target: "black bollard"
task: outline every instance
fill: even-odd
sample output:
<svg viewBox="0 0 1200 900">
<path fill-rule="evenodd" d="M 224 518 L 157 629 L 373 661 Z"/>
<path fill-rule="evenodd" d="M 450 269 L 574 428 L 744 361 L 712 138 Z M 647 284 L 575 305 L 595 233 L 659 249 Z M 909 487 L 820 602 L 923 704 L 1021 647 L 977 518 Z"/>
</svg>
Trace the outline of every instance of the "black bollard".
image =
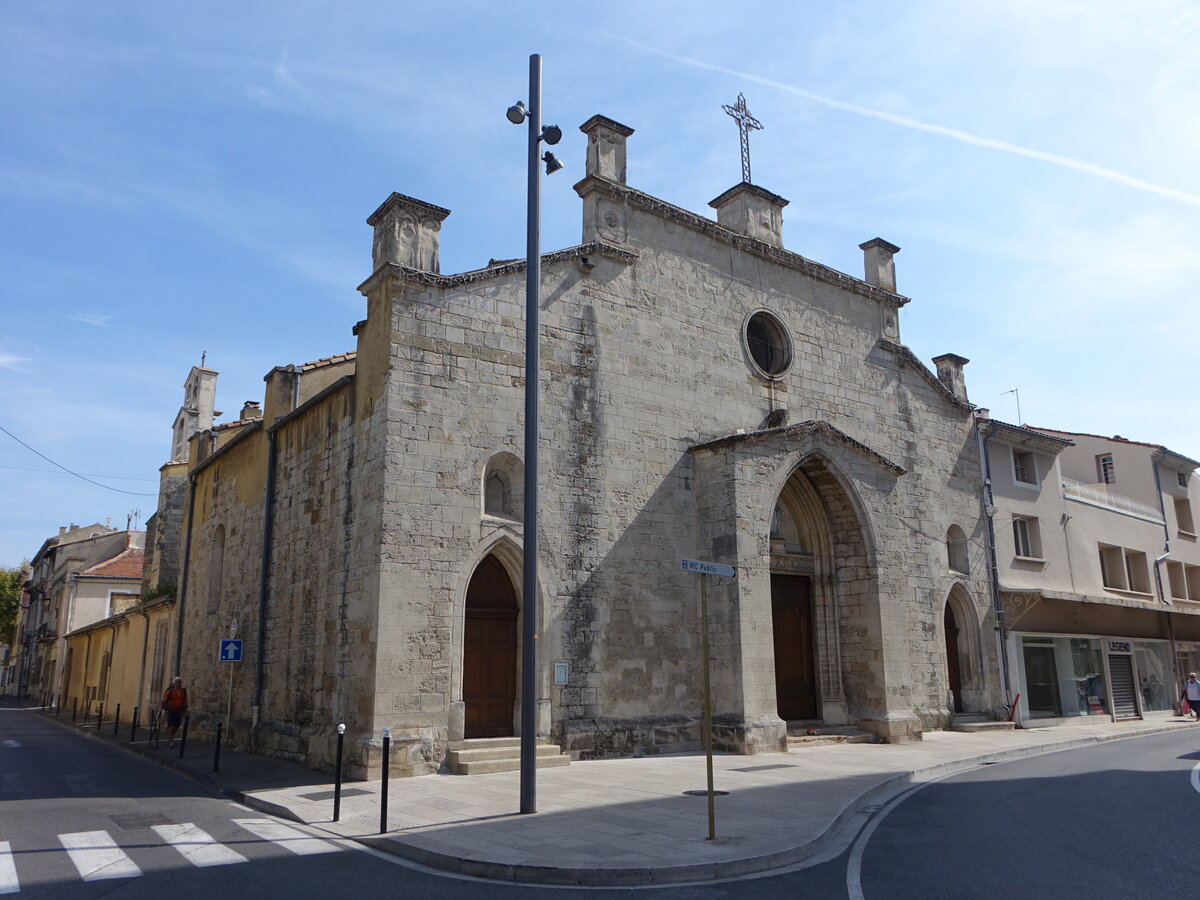
<svg viewBox="0 0 1200 900">
<path fill-rule="evenodd" d="M 190 721 L 190 715 L 185 714 L 183 719 L 180 750 L 178 758 L 183 759 L 186 745 L 189 721 Z"/>
<path fill-rule="evenodd" d="M 384 731 L 382 750 L 380 835 L 386 833 L 388 821 L 388 797 L 390 742 L 390 728 L 385 726 Z"/>
<path fill-rule="evenodd" d="M 339 724 L 337 740 L 335 768 L 334 805 L 332 821 L 335 822 L 339 821 L 340 815 L 342 768 L 344 737 L 345 724 Z"/>
<path fill-rule="evenodd" d="M 116 712 L 114 720 L 114 726 L 113 733 L 114 737 L 117 736 L 119 725 L 121 706 L 119 702 L 116 708 Z"/>
<path fill-rule="evenodd" d="M 133 712 L 131 722 L 131 729 L 129 741 L 131 744 L 135 739 L 138 726 L 139 712 L 139 707 L 135 706 Z"/>
<path fill-rule="evenodd" d="M 77 717 L 78 703 L 78 698 L 72 698 L 72 724 L 76 721 Z"/>
<path fill-rule="evenodd" d="M 217 723 L 214 753 L 213 772 L 219 772 L 220 755 L 223 725 L 222 721 Z"/>
<path fill-rule="evenodd" d="M 100 702 L 98 709 L 98 715 L 96 728 L 98 733 L 100 729 L 102 722 L 104 703 Z"/>
<path fill-rule="evenodd" d="M 61 712 L 61 693 L 54 698 L 54 702 L 55 716 L 59 716 Z"/>
</svg>

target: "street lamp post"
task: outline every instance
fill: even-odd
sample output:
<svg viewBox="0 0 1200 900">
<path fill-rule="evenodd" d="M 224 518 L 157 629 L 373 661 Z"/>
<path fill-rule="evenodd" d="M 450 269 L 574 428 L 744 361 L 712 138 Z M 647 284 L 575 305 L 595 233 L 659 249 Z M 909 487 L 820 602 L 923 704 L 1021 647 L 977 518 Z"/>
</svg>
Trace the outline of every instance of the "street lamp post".
<svg viewBox="0 0 1200 900">
<path fill-rule="evenodd" d="M 520 772 L 520 814 L 536 813 L 537 626 L 538 616 L 537 576 L 538 530 L 537 509 L 540 357 L 540 162 L 545 162 L 547 175 L 563 167 L 550 151 L 539 157 L 539 142 L 554 145 L 561 139 L 561 130 L 556 126 L 541 127 L 541 56 L 533 53 L 530 57 L 529 107 L 520 101 L 508 109 L 507 118 L 514 124 L 528 124 L 528 173 L 526 295 L 523 550 Z"/>
</svg>

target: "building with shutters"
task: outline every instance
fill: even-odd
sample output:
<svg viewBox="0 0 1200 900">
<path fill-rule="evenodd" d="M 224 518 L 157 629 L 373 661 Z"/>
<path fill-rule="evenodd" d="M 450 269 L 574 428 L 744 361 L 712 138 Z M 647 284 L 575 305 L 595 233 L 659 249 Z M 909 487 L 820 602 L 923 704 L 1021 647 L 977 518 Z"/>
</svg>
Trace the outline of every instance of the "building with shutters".
<svg viewBox="0 0 1200 900">
<path fill-rule="evenodd" d="M 1024 727 L 1084 722 L 1095 715 L 1128 718 L 1174 715 L 1185 674 L 1200 669 L 1200 549 L 1196 532 L 1197 462 L 1163 446 L 1110 437 L 1012 425 L 983 417 L 979 425 L 988 464 L 999 593 L 1006 636 L 1005 670 L 1013 694 L 1020 693 L 1017 716 Z"/>
</svg>

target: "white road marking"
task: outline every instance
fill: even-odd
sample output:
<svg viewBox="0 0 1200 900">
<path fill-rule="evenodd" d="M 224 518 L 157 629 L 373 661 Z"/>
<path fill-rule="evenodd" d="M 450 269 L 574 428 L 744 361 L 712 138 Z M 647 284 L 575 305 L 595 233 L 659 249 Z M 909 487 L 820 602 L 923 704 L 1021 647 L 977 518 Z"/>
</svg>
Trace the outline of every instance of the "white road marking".
<svg viewBox="0 0 1200 900">
<path fill-rule="evenodd" d="M 120 848 L 106 831 L 93 831 L 58 835 L 60 840 L 82 878 L 87 881 L 135 877 L 142 875 L 142 871 Z"/>
<path fill-rule="evenodd" d="M 262 839 L 278 844 L 288 851 L 298 855 L 307 855 L 339 851 L 338 847 L 326 841 L 314 838 L 299 830 L 269 819 L 234 819 L 234 823 Z"/>
<path fill-rule="evenodd" d="M 3 741 L 5 748 L 12 749 L 16 749 L 22 746 L 21 742 L 14 740 L 10 739 Z"/>
<path fill-rule="evenodd" d="M 176 849 L 186 860 L 199 867 L 215 866 L 247 862 L 246 857 L 216 841 L 208 834 L 191 823 L 152 826 L 153 830 Z"/>
<path fill-rule="evenodd" d="M 20 892 L 20 885 L 12 855 L 10 841 L 0 841 L 0 894 L 11 894 Z"/>
<path fill-rule="evenodd" d="M 1200 792 L 1200 762 L 1197 762 L 1191 771 L 1191 783 L 1194 789 L 1198 792 Z"/>
<path fill-rule="evenodd" d="M 850 900 L 865 900 L 862 889 L 861 878 L 862 858 L 867 844 L 876 828 L 893 809 L 916 792 L 938 782 L 964 773 L 973 769 L 967 768 L 961 770 L 949 772 L 915 784 L 894 798 L 884 806 L 859 834 L 848 859 L 847 868 L 847 893 Z"/>
</svg>

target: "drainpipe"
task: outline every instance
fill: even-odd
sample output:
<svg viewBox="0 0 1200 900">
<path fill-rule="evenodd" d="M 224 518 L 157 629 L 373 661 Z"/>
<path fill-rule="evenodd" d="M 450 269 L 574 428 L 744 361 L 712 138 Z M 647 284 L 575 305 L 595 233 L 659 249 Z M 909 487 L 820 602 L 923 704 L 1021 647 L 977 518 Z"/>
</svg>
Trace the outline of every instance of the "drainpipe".
<svg viewBox="0 0 1200 900">
<path fill-rule="evenodd" d="M 270 565 L 273 535 L 275 476 L 277 449 L 275 431 L 267 430 L 268 454 L 263 506 L 264 512 L 258 607 L 258 617 L 254 696 L 252 711 L 252 728 L 257 728 L 260 720 L 265 669 L 266 618 L 270 576 Z"/>
<path fill-rule="evenodd" d="M 996 510 L 993 500 L 988 444 L 991 428 L 977 422 L 977 433 L 979 454 L 984 477 L 982 503 L 986 526 L 986 539 L 989 567 L 989 577 L 993 610 L 996 621 L 996 631 L 1005 703 L 1011 703 L 1011 697 L 1009 663 L 1007 655 L 1007 634 L 1000 592 L 993 516 Z"/>
<path fill-rule="evenodd" d="M 109 626 L 111 630 L 109 657 L 109 663 L 105 686 L 106 699 L 111 690 L 113 678 L 113 671 L 115 656 L 116 624 L 110 622 Z"/>
<path fill-rule="evenodd" d="M 188 501 L 188 512 L 183 561 L 180 576 L 180 583 L 177 592 L 176 617 L 176 640 L 174 673 L 179 674 L 181 667 L 186 588 L 190 564 L 190 555 L 192 540 L 192 528 L 194 516 L 196 485 L 195 474 L 189 476 Z"/>
<path fill-rule="evenodd" d="M 1152 457 L 1152 467 L 1154 475 L 1156 493 L 1161 516 L 1163 521 L 1164 537 L 1164 543 L 1163 554 L 1156 558 L 1154 564 L 1155 579 L 1160 601 L 1170 606 L 1169 601 L 1166 597 L 1162 579 L 1160 566 L 1171 554 L 1170 537 L 1170 531 L 1165 511 L 1158 459 Z"/>
<path fill-rule="evenodd" d="M 1170 531 L 1166 516 L 1161 483 L 1158 454 L 1152 457 L 1152 466 L 1158 503 L 1163 522 L 1164 536 L 1164 544 L 1163 553 L 1155 558 L 1153 567 L 1156 585 L 1160 601 L 1168 607 L 1172 605 L 1166 595 L 1161 572 L 1161 566 L 1171 555 Z M 1178 650 L 1175 638 L 1173 624 L 1173 617 L 1169 611 L 1165 611 L 1168 628 L 1168 638 L 1172 659 L 1178 661 Z M 1176 675 L 1182 675 L 1182 669 Z"/>
<path fill-rule="evenodd" d="M 82 688 L 86 704 L 87 684 L 90 662 L 90 647 L 93 630 L 87 631 L 87 644 L 85 648 L 85 655 L 83 669 Z"/>
<path fill-rule="evenodd" d="M 137 691 L 137 695 L 135 707 L 139 708 L 143 705 L 145 684 L 146 682 L 145 675 L 148 645 L 148 641 L 150 618 L 144 608 L 139 611 L 143 617 L 145 622 Z"/>
</svg>

